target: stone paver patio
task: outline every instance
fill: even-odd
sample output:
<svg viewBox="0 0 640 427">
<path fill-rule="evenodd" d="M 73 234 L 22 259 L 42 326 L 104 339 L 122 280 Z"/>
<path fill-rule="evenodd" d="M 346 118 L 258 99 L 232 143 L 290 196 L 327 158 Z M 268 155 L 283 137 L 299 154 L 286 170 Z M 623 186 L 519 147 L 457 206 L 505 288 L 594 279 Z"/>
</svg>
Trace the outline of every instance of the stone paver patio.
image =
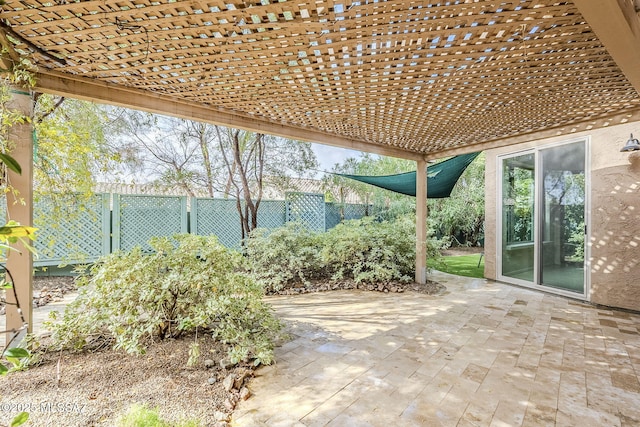
<svg viewBox="0 0 640 427">
<path fill-rule="evenodd" d="M 233 426 L 350 426 L 640 426 L 640 314 L 594 307 L 565 298 L 484 280 L 461 278 L 435 272 L 432 277 L 447 286 L 449 292 L 440 296 L 343 291 L 269 298 L 279 316 L 288 323 L 291 339 L 276 350 L 278 364 L 259 369 L 251 385 L 253 396 L 239 405 L 234 414 Z"/>
</svg>

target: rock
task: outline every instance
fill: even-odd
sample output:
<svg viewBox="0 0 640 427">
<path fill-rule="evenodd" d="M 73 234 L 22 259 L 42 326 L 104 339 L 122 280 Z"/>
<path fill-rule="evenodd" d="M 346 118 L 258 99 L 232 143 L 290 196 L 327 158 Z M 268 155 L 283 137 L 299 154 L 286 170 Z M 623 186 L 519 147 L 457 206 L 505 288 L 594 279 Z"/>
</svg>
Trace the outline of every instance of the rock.
<svg viewBox="0 0 640 427">
<path fill-rule="evenodd" d="M 211 385 L 215 384 L 217 381 L 218 380 L 214 377 L 210 377 L 208 380 L 208 383 Z"/>
<path fill-rule="evenodd" d="M 235 409 L 235 405 L 230 399 L 226 399 L 223 404 L 229 411 L 233 411 Z"/>
<path fill-rule="evenodd" d="M 250 375 L 250 371 L 246 370 L 239 375 L 238 375 L 234 381 L 234 388 L 238 390 L 240 390 L 244 384 L 244 380 Z"/>
<path fill-rule="evenodd" d="M 242 401 L 247 400 L 251 395 L 251 394 L 250 390 L 246 387 L 242 387 L 239 393 L 239 396 Z"/>
<path fill-rule="evenodd" d="M 223 421 L 228 422 L 230 419 L 230 415 L 224 412 L 220 411 L 215 411 L 214 414 L 214 419 L 217 421 Z"/>
<path fill-rule="evenodd" d="M 235 374 L 231 372 L 223 381 L 223 386 L 225 390 L 229 392 L 233 389 L 235 380 Z"/>
<path fill-rule="evenodd" d="M 219 364 L 221 368 L 222 369 L 226 369 L 234 365 L 230 362 L 230 361 L 225 358 L 224 358 L 220 360 Z"/>
<path fill-rule="evenodd" d="M 227 427 L 230 425 L 225 421 L 219 421 L 215 423 L 213 427 Z"/>
<path fill-rule="evenodd" d="M 214 367 L 215 366 L 215 362 L 211 359 L 206 359 L 204 362 L 204 366 L 209 369 Z"/>
</svg>

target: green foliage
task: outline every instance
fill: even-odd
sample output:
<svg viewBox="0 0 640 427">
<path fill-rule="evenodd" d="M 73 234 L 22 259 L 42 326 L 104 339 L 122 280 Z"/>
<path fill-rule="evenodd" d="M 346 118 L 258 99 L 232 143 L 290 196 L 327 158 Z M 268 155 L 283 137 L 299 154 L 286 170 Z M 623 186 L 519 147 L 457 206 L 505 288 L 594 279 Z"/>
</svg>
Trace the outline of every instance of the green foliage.
<svg viewBox="0 0 640 427">
<path fill-rule="evenodd" d="M 482 238 L 484 234 L 485 204 L 484 182 L 485 156 L 482 152 L 469 166 L 462 175 L 448 198 L 428 200 L 428 216 L 430 228 L 437 235 L 453 241 L 457 239 L 459 243 L 475 246 Z"/>
<path fill-rule="evenodd" d="M 15 141 L 12 140 L 12 127 L 18 125 L 28 123 L 31 119 L 13 104 L 13 93 L 16 87 L 22 88 L 26 91 L 35 86 L 35 78 L 31 70 L 31 64 L 27 58 L 23 58 L 13 63 L 12 68 L 8 73 L 3 73 L 0 82 L 0 188 L 6 193 L 11 193 L 16 197 L 20 196 L 12 186 L 7 177 L 7 169 L 19 174 L 21 173 L 21 167 L 9 153 L 15 148 Z"/>
<path fill-rule="evenodd" d="M 35 198 L 45 193 L 72 194 L 76 198 L 90 197 L 97 176 L 103 173 L 109 173 L 110 179 L 113 179 L 115 165 L 121 158 L 119 150 L 109 145 L 106 139 L 109 123 L 107 115 L 97 104 L 71 99 L 63 99 L 48 95 L 40 95 L 37 99 L 34 115 L 34 123 L 36 139 L 36 147 L 34 151 L 34 179 L 37 184 Z"/>
<path fill-rule="evenodd" d="M 117 425 L 119 427 L 198 427 L 202 425 L 198 420 L 188 420 L 176 423 L 163 420 L 159 413 L 158 409 L 149 409 L 146 405 L 136 404 L 132 404 L 126 414 L 119 418 Z"/>
<path fill-rule="evenodd" d="M 22 370 L 26 369 L 29 359 L 31 355 L 29 351 L 23 348 L 18 347 L 14 347 L 5 350 L 2 355 L 2 358 L 11 364 L 9 368 L 4 364 L 0 362 L 0 375 L 5 375 L 11 372 Z"/>
<path fill-rule="evenodd" d="M 268 291 L 279 291 L 283 286 L 296 282 L 307 283 L 312 279 L 319 278 L 323 269 L 318 248 L 322 245 L 322 235 L 311 231 L 299 223 L 295 222 L 289 222 L 284 226 L 274 230 L 256 229 L 246 243 L 246 251 L 251 268 L 255 277 L 263 283 Z"/>
<path fill-rule="evenodd" d="M 229 355 L 233 362 L 252 359 L 258 364 L 270 364 L 273 360 L 273 342 L 281 326 L 263 299 L 264 291 L 250 276 L 240 271 L 242 259 L 240 254 L 224 248 L 214 236 L 177 235 L 172 238 L 154 238 L 149 243 L 157 253 L 146 256 L 139 247 L 129 252 L 120 252 L 109 255 L 92 267 L 89 274 L 78 281 L 79 297 L 68 305 L 60 322 L 51 324 L 55 347 L 81 349 L 91 342 L 95 345 L 106 342 L 129 353 L 143 353 L 149 341 L 175 337 L 199 328 L 210 329 L 214 335 L 229 345 Z"/>
<path fill-rule="evenodd" d="M 569 254 L 572 261 L 584 262 L 585 252 L 585 223 L 583 219 L 571 232 L 568 241 L 573 244 L 575 248 L 573 254 Z"/>
<path fill-rule="evenodd" d="M 347 279 L 360 283 L 375 283 L 411 280 L 415 267 L 415 221 L 410 215 L 391 221 L 376 221 L 371 217 L 347 221 L 324 233 L 316 233 L 308 230 L 298 224 L 290 224 L 269 233 L 264 230 L 257 230 L 247 242 L 248 265 L 253 274 L 264 283 L 269 291 L 276 291 L 294 283 L 305 283 L 312 279 L 335 280 Z M 439 258 L 441 243 L 434 239 L 428 239 L 428 258 L 433 262 Z"/>
<path fill-rule="evenodd" d="M 20 426 L 24 424 L 28 421 L 29 417 L 29 413 L 25 412 L 21 412 L 13 418 L 10 424 L 10 427 L 16 427 Z"/>
<path fill-rule="evenodd" d="M 359 197 L 362 203 L 373 204 L 374 210 L 379 217 L 389 221 L 415 211 L 415 202 L 413 198 L 333 174 L 328 174 L 323 179 L 327 200 L 341 203 L 345 203 L 345 193 L 354 193 Z M 348 158 L 341 164 L 336 164 L 331 172 L 359 175 L 387 175 L 412 171 L 416 168 L 415 162 L 389 157 L 381 157 L 369 154 L 363 154 L 358 158 Z"/>
<path fill-rule="evenodd" d="M 337 280 L 345 278 L 352 279 L 357 283 L 363 282 L 368 283 L 389 282 L 394 280 L 405 281 L 412 280 L 415 267 L 415 226 L 409 217 L 404 217 L 392 222 L 375 222 L 370 216 L 362 219 L 346 221 L 329 230 L 323 237 L 324 243 L 321 251 L 323 263 L 332 274 L 332 279 Z"/>
<path fill-rule="evenodd" d="M 19 242 L 21 242 L 26 249 L 35 254 L 33 247 L 30 245 L 30 241 L 35 240 L 35 236 L 36 228 L 25 226 L 21 226 L 17 221 L 9 220 L 4 226 L 0 227 L 0 261 L 6 261 L 5 255 L 7 250 L 18 250 L 11 246 Z"/>
</svg>

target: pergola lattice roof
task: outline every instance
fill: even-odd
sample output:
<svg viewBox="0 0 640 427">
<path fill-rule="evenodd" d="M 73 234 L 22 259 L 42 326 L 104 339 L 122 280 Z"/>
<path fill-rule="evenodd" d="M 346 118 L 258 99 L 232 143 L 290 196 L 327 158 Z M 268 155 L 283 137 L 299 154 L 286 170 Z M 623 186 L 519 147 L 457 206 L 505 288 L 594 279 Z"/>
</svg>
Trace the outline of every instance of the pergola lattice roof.
<svg viewBox="0 0 640 427">
<path fill-rule="evenodd" d="M 238 0 L 213 1 L 133 0 L 70 1 L 66 0 L 8 0 L 2 6 L 1 39 L 14 41 L 16 50 L 29 51 L 38 67 L 41 90 L 186 116 L 188 110 L 166 105 L 176 102 L 199 111 L 195 118 L 240 127 L 411 158 L 474 148 L 520 135 L 565 127 L 605 126 L 613 115 L 623 121 L 638 116 L 640 104 L 635 77 L 628 80 L 631 60 L 624 63 L 625 73 L 582 13 L 599 18 L 597 3 L 616 3 L 603 6 L 603 16 L 622 14 L 626 28 L 613 28 L 611 36 L 633 43 L 638 16 L 632 11 L 633 1 L 471 0 L 308 1 Z M 145 102 L 133 101 L 138 97 L 147 97 Z"/>
</svg>

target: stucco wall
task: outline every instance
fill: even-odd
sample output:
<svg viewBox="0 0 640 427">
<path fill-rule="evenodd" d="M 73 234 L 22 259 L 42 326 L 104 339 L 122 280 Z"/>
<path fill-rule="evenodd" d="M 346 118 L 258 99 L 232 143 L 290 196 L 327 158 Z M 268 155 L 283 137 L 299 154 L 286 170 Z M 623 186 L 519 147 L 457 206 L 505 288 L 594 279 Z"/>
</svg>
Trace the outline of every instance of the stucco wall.
<svg viewBox="0 0 640 427">
<path fill-rule="evenodd" d="M 496 229 L 497 201 L 496 160 L 498 155 L 585 137 L 590 137 L 588 167 L 590 174 L 590 206 L 588 210 L 589 232 L 588 249 L 590 280 L 589 300 L 594 303 L 640 311 L 640 151 L 631 154 L 619 152 L 632 132 L 640 138 L 640 121 L 592 131 L 534 141 L 505 148 L 486 151 L 486 172 L 485 277 L 493 279 L 497 278 Z"/>
</svg>

